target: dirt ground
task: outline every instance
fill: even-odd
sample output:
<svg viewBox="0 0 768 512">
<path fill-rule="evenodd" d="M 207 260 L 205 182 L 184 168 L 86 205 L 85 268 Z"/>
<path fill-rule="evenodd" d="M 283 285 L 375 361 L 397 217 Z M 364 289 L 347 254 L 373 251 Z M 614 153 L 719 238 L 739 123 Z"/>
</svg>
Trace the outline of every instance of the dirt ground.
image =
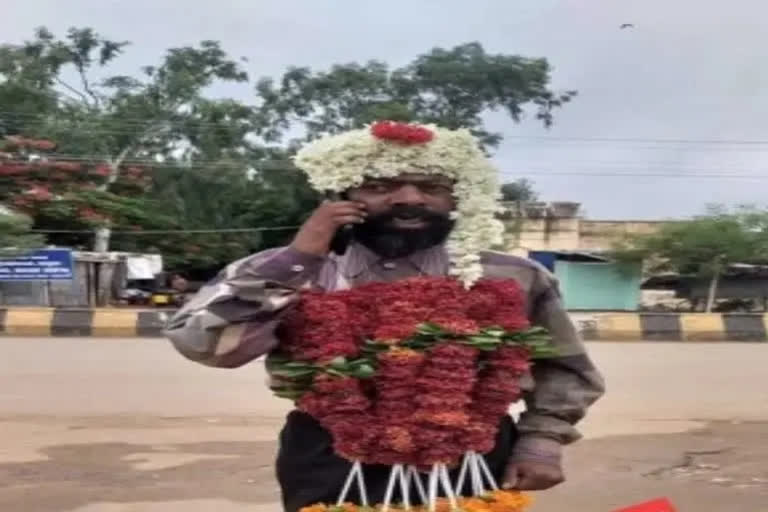
<svg viewBox="0 0 768 512">
<path fill-rule="evenodd" d="M 264 374 L 260 365 L 233 371 L 218 371 L 195 366 L 176 355 L 160 342 L 143 340 L 0 340 L 5 355 L 0 360 L 0 511 L 59 512 L 280 511 L 273 469 L 275 438 L 288 404 L 271 398 L 263 385 Z M 586 438 L 567 450 L 568 483 L 538 495 L 533 512 L 604 512 L 665 495 L 683 512 L 768 512 L 768 386 L 762 385 L 768 345 L 599 344 L 590 347 L 609 383 L 610 391 L 582 427 Z"/>
</svg>

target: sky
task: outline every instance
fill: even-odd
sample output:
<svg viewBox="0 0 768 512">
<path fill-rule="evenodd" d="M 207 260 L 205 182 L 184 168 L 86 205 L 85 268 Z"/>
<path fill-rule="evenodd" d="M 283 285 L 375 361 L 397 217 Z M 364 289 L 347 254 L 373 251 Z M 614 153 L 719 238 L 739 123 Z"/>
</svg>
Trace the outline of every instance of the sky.
<svg viewBox="0 0 768 512">
<path fill-rule="evenodd" d="M 389 0 L 383 3 L 360 0 L 74 0 L 27 0 L 8 4 L 0 21 L 0 42 L 15 43 L 30 37 L 34 28 L 43 25 L 62 36 L 69 26 L 90 26 L 109 38 L 133 42 L 113 68 L 115 72 L 136 73 L 141 66 L 158 62 L 165 49 L 210 39 L 220 40 L 231 56 L 249 58 L 244 65 L 253 78 L 279 75 L 291 64 L 323 69 L 335 63 L 380 59 L 398 67 L 436 46 L 447 47 L 479 40 L 489 52 L 548 58 L 553 67 L 552 88 L 579 90 L 578 98 L 556 113 L 555 125 L 547 130 L 532 118 L 517 124 L 499 112 L 487 115 L 487 126 L 507 137 L 493 157 L 505 180 L 523 177 L 533 180 L 544 201 L 579 201 L 589 219 L 661 219 L 686 217 L 702 212 L 707 203 L 768 205 L 765 192 L 768 181 L 768 52 L 765 24 L 768 7 L 764 0 L 526 0 Z M 213 88 L 212 94 L 254 101 L 251 86 L 230 85 Z M 635 27 L 619 29 L 626 22 Z"/>
</svg>

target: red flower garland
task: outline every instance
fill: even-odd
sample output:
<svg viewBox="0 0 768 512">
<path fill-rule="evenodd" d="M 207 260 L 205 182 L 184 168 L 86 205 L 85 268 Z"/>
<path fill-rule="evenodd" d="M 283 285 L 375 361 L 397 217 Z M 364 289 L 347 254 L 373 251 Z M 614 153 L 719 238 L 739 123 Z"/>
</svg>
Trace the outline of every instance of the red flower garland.
<svg viewBox="0 0 768 512">
<path fill-rule="evenodd" d="M 486 353 L 460 341 L 491 327 L 502 327 L 508 332 L 519 332 L 529 327 L 522 288 L 513 280 L 482 280 L 467 291 L 454 279 L 439 277 L 421 277 L 390 283 L 374 283 L 349 290 L 330 293 L 306 292 L 297 308 L 286 318 L 280 330 L 281 348 L 292 360 L 332 368 L 339 357 L 353 358 L 362 356 L 369 339 L 386 349 L 374 357 L 375 374 L 371 381 L 325 373 L 315 375 L 310 389 L 298 401 L 298 407 L 316 418 L 333 435 L 335 452 L 348 459 L 377 464 L 402 463 L 420 465 L 442 463 L 455 464 L 468 449 L 484 454 L 492 449 L 499 423 L 511 403 L 520 398 L 519 378 L 529 369 L 530 352 L 522 346 L 502 345 Z M 419 328 L 425 324 L 438 325 L 447 339 L 430 342 L 425 350 L 398 346 L 418 338 Z"/>
<path fill-rule="evenodd" d="M 433 132 L 421 126 L 398 122 L 390 121 L 381 121 L 372 125 L 371 132 L 374 137 L 381 139 L 394 141 L 408 145 L 423 144 L 431 141 L 434 137 Z"/>
<path fill-rule="evenodd" d="M 461 438 L 470 419 L 465 407 L 471 402 L 471 395 L 476 379 L 476 362 L 479 350 L 454 343 L 446 342 L 434 346 L 428 353 L 428 359 L 417 382 L 417 403 L 421 406 L 414 415 L 418 421 L 419 440 L 422 447 L 418 462 L 421 466 L 438 463 L 454 464 L 466 450 L 461 444 Z"/>
<path fill-rule="evenodd" d="M 499 426 L 499 418 L 506 414 L 510 404 L 515 402 L 521 398 L 522 394 L 519 384 L 519 379 L 529 368 L 529 354 L 526 349 L 518 347 L 501 347 L 492 353 L 486 360 L 488 366 L 482 374 L 474 390 L 472 405 L 471 424 L 468 430 L 468 435 L 465 439 L 466 449 L 485 454 L 493 448 L 493 442 Z"/>
</svg>

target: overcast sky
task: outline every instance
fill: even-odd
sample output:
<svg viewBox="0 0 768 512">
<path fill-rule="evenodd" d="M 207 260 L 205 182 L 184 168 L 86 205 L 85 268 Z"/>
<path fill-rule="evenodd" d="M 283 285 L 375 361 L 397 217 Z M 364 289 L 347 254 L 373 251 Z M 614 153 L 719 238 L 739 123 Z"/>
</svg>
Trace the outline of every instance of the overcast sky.
<svg viewBox="0 0 768 512">
<path fill-rule="evenodd" d="M 166 48 L 211 39 L 220 40 L 231 55 L 249 57 L 246 66 L 253 77 L 279 75 L 289 64 L 324 68 L 334 63 L 382 59 L 396 67 L 435 46 L 449 46 L 479 40 L 488 51 L 547 57 L 554 67 L 553 87 L 579 90 L 579 97 L 556 114 L 555 126 L 548 131 L 532 120 L 516 124 L 501 115 L 489 115 L 489 126 L 508 136 L 494 158 L 507 179 L 526 176 L 535 181 L 544 199 L 581 201 L 590 218 L 600 219 L 681 217 L 696 214 L 709 202 L 768 204 L 768 43 L 765 0 L 389 0 L 385 2 L 357 0 L 33 0 L 8 2 L 0 19 L 0 37 L 3 42 L 18 42 L 30 36 L 34 27 L 44 25 L 61 35 L 69 26 L 91 26 L 107 37 L 134 43 L 115 67 L 121 72 L 136 72 L 140 66 L 155 63 Z M 214 92 L 252 101 L 251 87 L 225 87 Z M 753 179 L 727 179 L 727 176 L 758 176 Z M 634 28 L 619 30 L 621 23 L 634 23 Z M 673 143 L 667 140 L 711 142 Z"/>
</svg>

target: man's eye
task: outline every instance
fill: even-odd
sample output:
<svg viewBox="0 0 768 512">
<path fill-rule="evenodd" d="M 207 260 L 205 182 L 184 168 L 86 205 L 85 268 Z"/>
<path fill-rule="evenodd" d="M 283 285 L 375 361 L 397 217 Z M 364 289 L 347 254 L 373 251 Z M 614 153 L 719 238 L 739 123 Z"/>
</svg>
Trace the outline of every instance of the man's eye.
<svg viewBox="0 0 768 512">
<path fill-rule="evenodd" d="M 392 187 L 388 184 L 380 182 L 374 182 L 368 183 L 363 185 L 363 189 L 370 192 L 388 192 Z"/>
<path fill-rule="evenodd" d="M 451 193 L 452 191 L 451 187 L 443 184 L 425 184 L 419 187 L 425 193 L 432 194 L 436 194 Z"/>
</svg>

